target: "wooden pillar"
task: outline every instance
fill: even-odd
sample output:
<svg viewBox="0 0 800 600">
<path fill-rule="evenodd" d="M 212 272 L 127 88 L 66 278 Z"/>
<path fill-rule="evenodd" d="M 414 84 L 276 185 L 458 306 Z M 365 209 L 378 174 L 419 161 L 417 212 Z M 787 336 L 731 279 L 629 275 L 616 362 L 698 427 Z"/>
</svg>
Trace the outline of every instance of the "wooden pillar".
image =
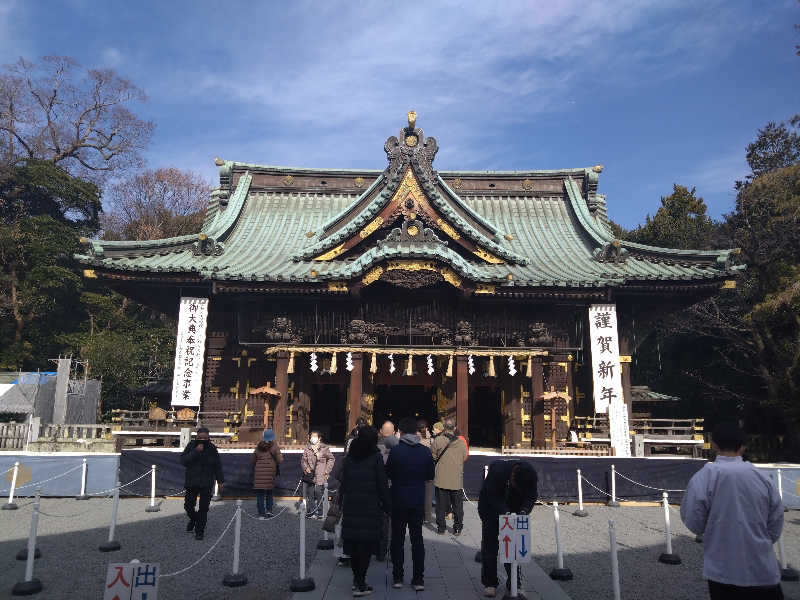
<svg viewBox="0 0 800 600">
<path fill-rule="evenodd" d="M 544 408 L 543 404 L 544 382 L 544 375 L 542 359 L 535 356 L 532 360 L 531 387 L 533 416 L 533 433 L 532 437 L 534 446 L 544 446 L 547 434 L 545 430 Z"/>
<path fill-rule="evenodd" d="M 350 379 L 348 401 L 349 406 L 348 425 L 348 432 L 352 430 L 356 425 L 357 419 L 361 416 L 363 369 L 363 357 L 361 353 L 352 353 L 352 360 L 354 368 L 350 373 Z"/>
<path fill-rule="evenodd" d="M 311 385 L 307 371 L 299 374 L 297 381 L 298 390 L 297 399 L 297 426 L 295 430 L 296 438 L 296 443 L 303 443 L 308 438 L 310 426 Z"/>
<path fill-rule="evenodd" d="M 456 356 L 456 426 L 464 437 L 469 441 L 469 422 L 468 418 L 469 406 L 469 388 L 468 357 L 463 355 Z"/>
<path fill-rule="evenodd" d="M 567 358 L 567 370 L 566 377 L 567 383 L 566 388 L 567 394 L 569 398 L 568 403 L 568 412 L 570 420 L 568 424 L 570 427 L 575 416 L 576 402 L 575 377 L 575 369 L 574 356 L 570 354 Z"/>
<path fill-rule="evenodd" d="M 504 376 L 503 391 L 505 403 L 504 408 L 504 431 L 506 440 L 505 442 L 508 447 L 520 447 L 522 442 L 522 391 L 520 382 L 521 378 L 508 375 Z"/>
<path fill-rule="evenodd" d="M 631 374 L 630 370 L 631 364 L 631 349 L 628 337 L 621 335 L 619 341 L 621 375 L 623 399 L 627 406 L 629 423 L 632 423 L 632 406 L 631 383 Z"/>
<path fill-rule="evenodd" d="M 274 415 L 272 426 L 279 444 L 285 444 L 285 432 L 286 414 L 288 402 L 288 372 L 289 352 L 278 352 L 276 364 L 276 378 L 275 387 L 281 393 L 275 404 Z"/>
</svg>

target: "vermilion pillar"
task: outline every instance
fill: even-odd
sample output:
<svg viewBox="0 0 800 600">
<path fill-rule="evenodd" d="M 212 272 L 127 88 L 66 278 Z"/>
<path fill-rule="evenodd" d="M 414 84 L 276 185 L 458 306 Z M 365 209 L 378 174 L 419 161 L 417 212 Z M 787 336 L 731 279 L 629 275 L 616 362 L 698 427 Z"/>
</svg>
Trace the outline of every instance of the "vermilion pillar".
<svg viewBox="0 0 800 600">
<path fill-rule="evenodd" d="M 349 395 L 348 396 L 349 403 L 348 432 L 352 430 L 356 425 L 357 419 L 361 416 L 361 412 L 363 371 L 363 358 L 361 353 L 352 353 L 353 370 L 350 373 Z"/>
<path fill-rule="evenodd" d="M 277 401 L 275 406 L 272 426 L 279 444 L 285 443 L 286 423 L 286 414 L 288 402 L 288 369 L 289 355 L 286 351 L 277 353 L 276 370 L 276 378 L 275 387 L 280 393 L 280 397 Z"/>
<path fill-rule="evenodd" d="M 456 357 L 456 425 L 462 435 L 468 440 L 469 438 L 469 414 L 469 401 L 468 360 L 467 356 L 460 355 Z"/>
</svg>

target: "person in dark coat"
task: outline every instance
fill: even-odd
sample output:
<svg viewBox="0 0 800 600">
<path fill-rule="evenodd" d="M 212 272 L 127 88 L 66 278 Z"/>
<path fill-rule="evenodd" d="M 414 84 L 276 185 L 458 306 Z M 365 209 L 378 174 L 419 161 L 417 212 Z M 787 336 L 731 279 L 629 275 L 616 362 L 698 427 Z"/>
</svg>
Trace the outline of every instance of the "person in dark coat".
<svg viewBox="0 0 800 600">
<path fill-rule="evenodd" d="M 390 501 L 388 484 L 383 462 L 377 447 L 377 432 L 373 427 L 363 426 L 351 444 L 341 469 L 339 490 L 342 506 L 342 536 L 345 553 L 349 555 L 353 574 L 353 595 L 358 597 L 370 594 L 374 589 L 366 583 L 366 574 L 369 564 L 370 556 L 377 553 L 383 516 L 390 511 Z"/>
<path fill-rule="evenodd" d="M 425 483 L 434 479 L 434 463 L 430 450 L 421 444 L 418 436 L 416 419 L 409 417 L 401 420 L 399 427 L 401 435 L 400 441 L 390 452 L 386 465 L 386 472 L 391 482 L 392 512 L 391 539 L 391 555 L 393 566 L 393 587 L 401 588 L 403 584 L 404 566 L 404 548 L 406 529 L 408 529 L 412 548 L 413 573 L 411 584 L 415 591 L 424 591 L 424 568 L 425 552 L 422 534 L 422 526 L 424 515 Z"/>
<path fill-rule="evenodd" d="M 189 520 L 187 527 L 188 532 L 194 531 L 196 540 L 203 540 L 214 482 L 218 482 L 220 495 L 223 489 L 224 479 L 220 457 L 217 449 L 210 439 L 209 429 L 202 427 L 197 430 L 195 439 L 190 441 L 182 453 L 180 460 L 185 469 L 185 498 L 184 507 Z M 199 495 L 199 509 L 195 511 L 195 505 Z"/>
<path fill-rule="evenodd" d="M 251 463 L 253 467 L 253 487 L 256 492 L 258 514 L 260 519 L 265 519 L 274 517 L 272 512 L 274 501 L 273 492 L 279 469 L 279 465 L 283 460 L 282 454 L 275 438 L 275 432 L 271 429 L 266 429 L 251 458 Z"/>
<path fill-rule="evenodd" d="M 482 562 L 481 573 L 482 584 L 486 587 L 483 594 L 487 597 L 495 597 L 498 584 L 497 569 L 499 522 L 500 515 L 508 513 L 529 514 L 538 497 L 537 486 L 537 475 L 532 465 L 519 459 L 495 460 L 490 465 L 479 494 L 478 511 L 482 524 L 481 557 Z M 505 565 L 508 576 L 506 587 L 510 590 L 510 564 Z"/>
</svg>

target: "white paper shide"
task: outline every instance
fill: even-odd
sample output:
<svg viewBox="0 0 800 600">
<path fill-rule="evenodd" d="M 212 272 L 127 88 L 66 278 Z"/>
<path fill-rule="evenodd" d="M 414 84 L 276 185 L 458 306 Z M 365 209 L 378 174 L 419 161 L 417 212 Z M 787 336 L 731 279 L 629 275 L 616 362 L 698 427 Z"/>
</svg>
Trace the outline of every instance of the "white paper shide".
<svg viewBox="0 0 800 600">
<path fill-rule="evenodd" d="M 612 304 L 596 304 L 589 307 L 589 319 L 593 376 L 593 392 L 595 413 L 608 413 L 609 419 L 611 444 L 618 456 L 630 456 L 630 440 L 627 409 L 623 399 L 616 306 Z"/>
<path fill-rule="evenodd" d="M 199 407 L 200 403 L 209 298 L 182 297 L 180 307 L 171 405 L 176 406 L 190 406 Z"/>
</svg>

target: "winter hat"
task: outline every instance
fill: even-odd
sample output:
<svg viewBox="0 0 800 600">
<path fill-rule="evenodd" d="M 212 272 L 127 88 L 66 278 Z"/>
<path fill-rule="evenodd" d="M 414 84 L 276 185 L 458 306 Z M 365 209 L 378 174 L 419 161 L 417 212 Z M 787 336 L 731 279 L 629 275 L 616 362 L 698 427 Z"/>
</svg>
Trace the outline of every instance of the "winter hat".
<svg viewBox="0 0 800 600">
<path fill-rule="evenodd" d="M 275 435 L 274 431 L 271 429 L 266 429 L 263 434 L 262 438 L 264 442 L 269 442 L 274 441 L 276 436 Z"/>
</svg>

